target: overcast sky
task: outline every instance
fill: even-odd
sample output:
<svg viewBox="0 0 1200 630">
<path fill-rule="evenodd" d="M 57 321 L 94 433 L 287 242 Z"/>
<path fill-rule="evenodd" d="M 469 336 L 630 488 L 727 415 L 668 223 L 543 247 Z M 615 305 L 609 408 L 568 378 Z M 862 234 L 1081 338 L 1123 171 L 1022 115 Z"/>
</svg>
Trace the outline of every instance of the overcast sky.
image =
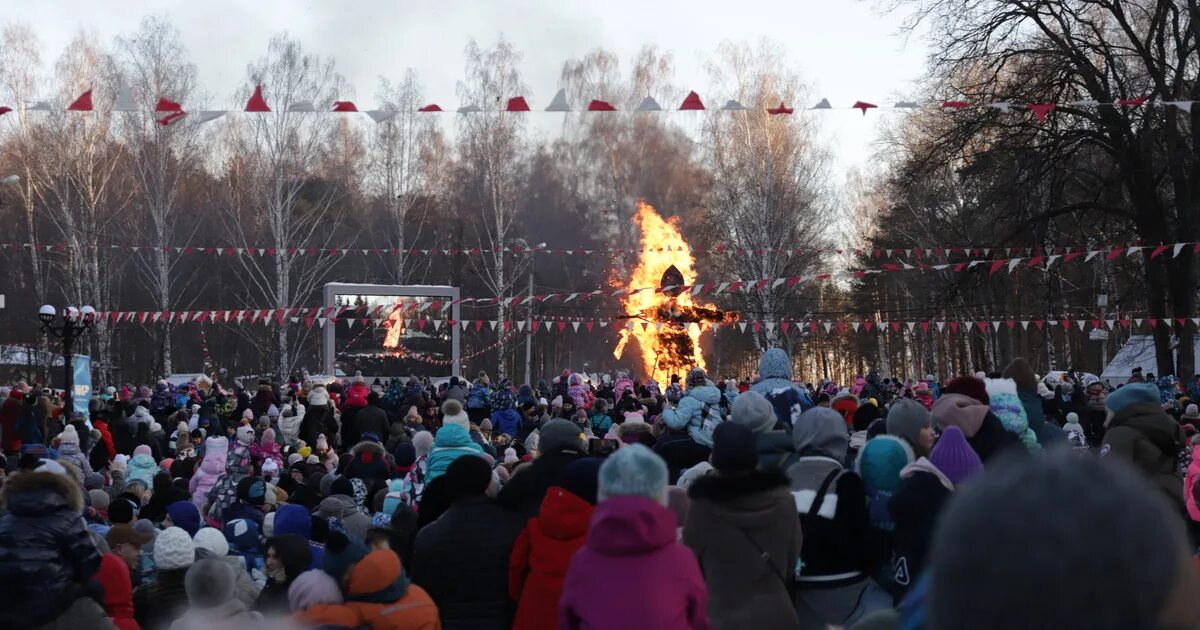
<svg viewBox="0 0 1200 630">
<path fill-rule="evenodd" d="M 359 109 L 369 108 L 380 74 L 397 80 L 409 66 L 418 72 L 429 100 L 449 109 L 458 105 L 454 86 L 462 75 L 464 46 L 470 37 L 488 46 L 502 31 L 524 55 L 524 78 L 531 88 L 531 108 L 543 109 L 556 90 L 563 62 L 602 46 L 619 54 L 624 67 L 641 46 L 652 43 L 675 55 L 675 86 L 696 90 L 709 105 L 722 104 L 727 96 L 707 90 L 704 63 L 723 40 L 755 42 L 764 37 L 781 45 L 813 90 L 814 98 L 826 97 L 836 106 L 847 106 L 859 99 L 883 105 L 914 97 L 914 82 L 922 72 L 926 50 L 920 38 L 904 39 L 899 32 L 900 16 L 881 14 L 870 1 L 840 0 L 763 1 L 589 0 L 352 0 L 343 2 L 282 0 L 185 2 L 156 0 L 122 0 L 115 2 L 45 0 L 13 4 L 3 19 L 27 22 L 36 30 L 45 47 L 45 60 L 50 64 L 77 30 L 89 29 L 105 41 L 135 30 L 144 14 L 165 14 L 180 30 L 205 90 L 214 95 L 214 105 L 225 104 L 245 78 L 247 63 L 263 55 L 270 35 L 286 30 L 313 52 L 335 58 L 338 70 L 355 86 Z M 821 112 L 825 138 L 835 153 L 837 181 L 847 169 L 869 163 L 878 122 L 898 112 L 871 111 L 865 118 L 855 110 Z"/>
</svg>

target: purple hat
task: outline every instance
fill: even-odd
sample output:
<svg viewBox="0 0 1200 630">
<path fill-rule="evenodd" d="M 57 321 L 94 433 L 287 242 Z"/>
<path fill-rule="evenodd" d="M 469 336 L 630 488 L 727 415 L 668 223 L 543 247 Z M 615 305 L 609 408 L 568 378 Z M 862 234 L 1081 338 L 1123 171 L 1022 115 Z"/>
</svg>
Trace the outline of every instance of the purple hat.
<svg viewBox="0 0 1200 630">
<path fill-rule="evenodd" d="M 937 468 L 953 483 L 957 486 L 983 470 L 983 464 L 980 458 L 967 442 L 963 433 L 957 426 L 949 426 L 945 430 L 930 454 L 929 460 Z"/>
</svg>

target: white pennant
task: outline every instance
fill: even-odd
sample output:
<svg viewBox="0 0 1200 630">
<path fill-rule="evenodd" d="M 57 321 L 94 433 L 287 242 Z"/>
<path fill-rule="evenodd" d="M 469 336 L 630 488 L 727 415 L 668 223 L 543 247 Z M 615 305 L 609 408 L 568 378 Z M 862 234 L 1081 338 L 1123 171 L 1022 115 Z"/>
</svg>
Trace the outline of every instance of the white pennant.
<svg viewBox="0 0 1200 630">
<path fill-rule="evenodd" d="M 319 326 L 319 327 L 323 327 L 324 326 L 326 322 L 326 318 L 322 317 L 320 317 L 316 319 Z"/>
<path fill-rule="evenodd" d="M 1029 325 L 1029 320 L 1023 320 L 1020 322 L 1023 330 L 1027 330 Z"/>
<path fill-rule="evenodd" d="M 1164 101 L 1163 104 L 1174 106 L 1185 112 L 1190 113 L 1194 101 Z"/>
<path fill-rule="evenodd" d="M 833 325 L 831 322 L 824 322 L 822 325 L 826 333 L 829 333 Z"/>
<path fill-rule="evenodd" d="M 1011 274 L 1015 268 L 1019 265 L 1022 259 L 1020 258 L 1012 258 L 1008 263 L 1008 272 Z"/>
<path fill-rule="evenodd" d="M 489 320 L 488 324 L 489 323 L 491 330 L 495 331 L 497 328 L 498 324 L 498 320 Z"/>
<path fill-rule="evenodd" d="M 854 322 L 850 322 L 852 327 L 855 332 L 858 332 L 860 327 L 861 323 L 856 321 Z"/>
<path fill-rule="evenodd" d="M 993 329 L 998 331 L 1002 322 L 998 320 L 993 320 L 991 322 Z"/>
<path fill-rule="evenodd" d="M 128 112 L 137 110 L 137 106 L 131 89 L 122 83 L 119 88 L 114 106 L 112 111 L 119 111 Z"/>
<path fill-rule="evenodd" d="M 1143 249 L 1142 246 L 1130 246 L 1125 253 L 1128 255 L 1132 255 L 1135 253 L 1139 252 Z"/>
<path fill-rule="evenodd" d="M 459 322 L 462 331 L 465 331 L 470 322 L 466 320 L 464 320 Z"/>
<path fill-rule="evenodd" d="M 356 320 L 355 318 L 347 318 L 346 320 L 348 329 L 354 328 L 353 327 L 353 326 Z"/>
<path fill-rule="evenodd" d="M 915 321 L 907 321 L 906 324 L 907 328 L 910 333 L 915 329 L 916 323 Z"/>
<path fill-rule="evenodd" d="M 517 327 L 518 331 L 524 331 L 527 322 L 525 320 L 521 320 L 517 322 Z"/>
<path fill-rule="evenodd" d="M 1140 327 L 1142 325 L 1143 319 L 1135 319 L 1133 320 L 1135 324 L 1135 325 Z"/>
<path fill-rule="evenodd" d="M 444 320 L 436 319 L 431 321 L 433 321 L 434 331 L 439 331 L 441 327 L 444 322 Z"/>
<path fill-rule="evenodd" d="M 939 332 L 943 332 L 946 325 L 946 322 L 942 321 L 935 322 L 936 327 Z"/>
<path fill-rule="evenodd" d="M 747 325 L 746 323 L 742 322 L 741 321 L 738 325 L 740 331 L 744 333 L 746 329 Z"/>
<path fill-rule="evenodd" d="M 575 321 L 571 323 L 571 324 L 575 332 L 578 332 L 580 324 L 580 322 L 576 321 Z"/>
<path fill-rule="evenodd" d="M 1085 262 L 1090 262 L 1093 258 L 1102 252 L 1099 250 L 1093 250 L 1088 252 L 1087 256 L 1085 258 Z"/>
<path fill-rule="evenodd" d="M 1110 319 L 1109 320 L 1105 320 L 1106 325 L 1109 330 L 1113 329 L 1115 324 L 1116 320 Z"/>
<path fill-rule="evenodd" d="M 201 110 L 203 111 L 193 112 L 188 115 L 188 119 L 194 124 L 201 124 L 215 120 L 225 115 L 226 111 L 220 110 Z"/>
<path fill-rule="evenodd" d="M 1183 243 L 1177 243 L 1173 245 L 1173 253 L 1172 257 L 1174 258 L 1178 257 L 1181 251 L 1185 244 Z"/>
<path fill-rule="evenodd" d="M 1046 266 L 1047 271 L 1050 266 L 1060 258 L 1061 258 L 1061 255 L 1052 255 L 1047 257 Z"/>
</svg>

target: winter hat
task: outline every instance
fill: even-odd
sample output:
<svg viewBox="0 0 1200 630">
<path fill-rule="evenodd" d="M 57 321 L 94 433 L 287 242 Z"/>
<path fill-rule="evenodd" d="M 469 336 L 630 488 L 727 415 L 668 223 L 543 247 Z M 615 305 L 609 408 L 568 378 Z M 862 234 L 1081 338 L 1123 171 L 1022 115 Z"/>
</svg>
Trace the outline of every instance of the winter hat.
<svg viewBox="0 0 1200 630">
<path fill-rule="evenodd" d="M 286 461 L 289 469 L 298 462 L 303 462 L 304 456 L 298 453 L 289 454 Z"/>
<path fill-rule="evenodd" d="M 340 531 L 333 531 L 328 536 L 325 545 L 325 552 L 321 562 L 321 569 L 332 577 L 339 582 L 348 570 L 368 553 L 368 549 L 359 541 Z"/>
<path fill-rule="evenodd" d="M 942 434 L 929 457 L 930 462 L 936 467 L 956 486 L 964 482 L 983 470 L 983 463 L 972 447 L 968 444 L 962 431 L 956 426 L 948 426 Z"/>
<path fill-rule="evenodd" d="M 300 612 L 317 605 L 341 605 L 344 600 L 338 582 L 323 570 L 314 569 L 305 572 L 296 577 L 288 589 L 288 600 L 291 612 Z"/>
<path fill-rule="evenodd" d="M 1040 450 L 1040 446 L 1034 433 L 1029 427 L 1028 417 L 1017 393 L 1016 383 L 1011 379 L 994 379 L 988 378 L 985 382 L 989 397 L 989 406 L 992 411 L 1001 421 L 1005 429 L 1021 438 L 1026 447 L 1032 450 Z"/>
<path fill-rule="evenodd" d="M 250 409 L 245 409 L 241 416 L 241 420 L 244 421 L 243 424 L 253 423 L 254 419 L 254 412 Z"/>
<path fill-rule="evenodd" d="M 469 430 L 470 425 L 470 421 L 468 416 L 465 412 L 461 403 L 454 399 L 449 399 L 444 402 L 441 408 L 443 416 L 443 425 L 457 424 Z"/>
<path fill-rule="evenodd" d="M 564 470 L 560 486 L 569 492 L 593 505 L 597 502 L 597 494 L 599 475 L 599 470 L 605 460 L 597 457 L 586 457 L 571 461 Z"/>
<path fill-rule="evenodd" d="M 545 397 L 542 397 L 538 399 L 538 406 L 541 407 L 548 407 L 549 403 Z"/>
<path fill-rule="evenodd" d="M 1195 578 L 1182 522 L 1144 478 L 1095 458 L 1078 458 L 1060 454 L 1036 458 L 1011 458 L 993 467 L 950 500 L 939 518 L 926 569 L 930 575 L 925 627 L 988 630 L 1004 628 L 1178 628 L 1194 627 Z"/>
<path fill-rule="evenodd" d="M 1197 404 L 1188 404 L 1182 417 L 1191 420 L 1200 419 L 1200 407 L 1197 406 Z"/>
<path fill-rule="evenodd" d="M 494 428 L 489 418 L 484 418 L 479 424 L 480 431 L 490 431 Z"/>
<path fill-rule="evenodd" d="M 122 471 L 126 470 L 128 462 L 130 458 L 128 455 L 122 454 L 117 454 L 113 459 L 111 465 L 112 470 Z"/>
<path fill-rule="evenodd" d="M 133 414 L 132 418 L 134 422 L 148 424 L 152 421 L 152 417 L 146 407 L 138 405 Z"/>
<path fill-rule="evenodd" d="M 667 490 L 668 478 L 666 465 L 662 458 L 643 445 L 634 444 L 619 449 L 605 460 L 599 471 L 597 495 L 598 503 L 616 496 L 639 496 L 654 499 L 665 506 L 667 502 Z"/>
<path fill-rule="evenodd" d="M 223 533 L 231 548 L 241 552 L 255 552 L 261 550 L 262 542 L 260 538 L 260 531 L 258 526 L 253 520 L 238 518 L 224 524 Z"/>
<path fill-rule="evenodd" d="M 711 454 L 711 463 L 718 472 L 724 474 L 739 474 L 753 471 L 758 463 L 756 438 L 752 430 L 744 425 L 734 422 L 721 422 L 713 432 L 713 444 Z"/>
<path fill-rule="evenodd" d="M 210 609 L 219 607 L 234 599 L 237 576 L 233 567 L 227 562 L 214 558 L 207 558 L 197 562 L 188 570 L 184 580 L 189 604 L 194 609 Z"/>
<path fill-rule="evenodd" d="M 92 472 L 90 473 L 85 473 L 83 486 L 85 490 L 93 490 L 102 489 L 104 486 L 104 476 L 98 473 Z"/>
<path fill-rule="evenodd" d="M 404 479 L 393 479 L 383 491 L 387 493 L 383 497 L 381 512 L 388 515 L 392 514 L 396 508 L 400 506 L 404 495 L 403 493 Z"/>
<path fill-rule="evenodd" d="M 152 450 L 150 446 L 145 444 L 143 444 L 136 447 L 133 452 L 133 456 L 136 457 L 140 455 L 152 456 Z"/>
<path fill-rule="evenodd" d="M 343 475 L 334 478 L 330 485 L 329 495 L 342 495 L 351 497 L 355 497 L 354 488 L 350 478 Z"/>
<path fill-rule="evenodd" d="M 1077 413 L 1073 412 L 1069 412 L 1066 416 L 1066 424 L 1073 424 L 1071 423 L 1077 424 L 1079 421 L 1079 417 Z M 1192 405 L 1189 407 L 1193 407 L 1196 405 Z"/>
<path fill-rule="evenodd" d="M 552 400 L 550 404 L 551 408 L 557 409 L 561 409 L 563 405 L 563 398 L 560 394 Z"/>
<path fill-rule="evenodd" d="M 195 548 L 191 536 L 182 528 L 173 526 L 165 529 L 155 539 L 153 558 L 156 565 L 159 570 L 185 569 L 191 566 L 195 559 Z"/>
<path fill-rule="evenodd" d="M 1150 383 L 1131 383 L 1123 386 L 1108 394 L 1105 401 L 1106 407 L 1115 414 L 1120 412 L 1132 405 L 1149 403 L 1160 404 L 1160 393 L 1157 385 Z"/>
<path fill-rule="evenodd" d="M 143 534 L 127 523 L 119 523 L 111 526 L 105 534 L 105 541 L 111 549 L 120 544 L 131 544 L 140 548 L 155 538 L 151 535 Z"/>
<path fill-rule="evenodd" d="M 253 443 L 255 435 L 254 430 L 250 425 L 242 425 L 237 428 L 236 437 L 238 442 L 244 445 L 249 445 Z"/>
<path fill-rule="evenodd" d="M 817 406 L 804 411 L 794 423 L 792 433 L 792 442 L 796 453 L 804 455 L 818 455 L 832 458 L 840 462 L 846 460 L 849 438 L 844 417 L 839 413 L 831 409 Z"/>
<path fill-rule="evenodd" d="M 772 405 L 763 395 L 753 391 L 748 391 L 737 396 L 732 406 L 730 420 L 736 423 L 746 426 L 756 434 L 764 433 L 773 429 L 777 421 Z"/>
<path fill-rule="evenodd" d="M 915 460 L 913 450 L 905 440 L 889 435 L 884 435 L 868 441 L 860 450 L 856 460 L 856 469 L 867 489 L 894 492 L 900 484 L 900 471 Z"/>
<path fill-rule="evenodd" d="M 261 472 L 264 478 L 269 479 L 274 479 L 278 477 L 279 465 L 274 459 L 265 459 L 262 463 L 261 468 Z"/>
<path fill-rule="evenodd" d="M 403 442 L 397 446 L 393 454 L 395 466 L 402 469 L 407 469 L 414 465 L 417 455 L 415 446 L 410 442 Z"/>
<path fill-rule="evenodd" d="M 111 500 L 108 510 L 109 521 L 114 524 L 119 523 L 128 523 L 132 522 L 137 512 L 137 507 L 131 499 L 123 495 L 119 495 Z"/>
<path fill-rule="evenodd" d="M 570 421 L 561 419 L 552 419 L 540 428 L 539 452 L 543 454 L 566 449 L 582 450 L 584 446 L 584 439 L 579 427 Z"/>
<path fill-rule="evenodd" d="M 60 444 L 72 444 L 79 445 L 79 437 L 77 431 L 73 425 L 68 424 L 59 435 Z"/>
<path fill-rule="evenodd" d="M 915 448 L 920 442 L 920 433 L 925 428 L 931 426 L 932 420 L 930 412 L 920 403 L 910 399 L 900 399 L 892 404 L 885 419 L 888 434 L 902 438 Z"/>
<path fill-rule="evenodd" d="M 433 447 L 434 439 L 434 435 L 428 431 L 419 431 L 413 436 L 412 443 L 418 458 L 428 455 Z"/>
<path fill-rule="evenodd" d="M 88 494 L 91 505 L 98 510 L 107 511 L 111 501 L 111 495 L 104 490 L 99 489 L 88 490 Z"/>
<path fill-rule="evenodd" d="M 1019 390 L 1032 392 L 1037 390 L 1038 381 L 1035 373 L 1032 367 L 1027 360 L 1021 357 L 1016 357 L 1003 371 L 1002 376 L 1013 380 Z"/>
<path fill-rule="evenodd" d="M 708 379 L 703 368 L 696 367 L 691 369 L 688 374 L 686 384 L 688 388 L 706 385 Z"/>
<path fill-rule="evenodd" d="M 182 500 L 173 503 L 168 506 L 166 510 L 174 526 L 184 529 L 190 535 L 194 536 L 200 528 L 201 523 L 201 519 L 199 511 L 196 505 L 190 500 Z"/>
<path fill-rule="evenodd" d="M 943 387 L 943 394 L 949 393 L 960 394 L 974 399 L 986 405 L 990 402 L 986 387 L 982 378 L 976 378 L 968 376 L 963 376 L 953 379 Z"/>
<path fill-rule="evenodd" d="M 196 548 L 206 550 L 216 557 L 221 557 L 226 556 L 229 552 L 229 544 L 222 531 L 211 527 L 205 527 L 198 530 L 193 537 L 193 541 Z"/>
<path fill-rule="evenodd" d="M 503 456 L 504 454 L 503 463 L 506 464 L 512 464 L 518 462 L 518 458 L 515 448 L 509 447 L 504 450 Z"/>
<path fill-rule="evenodd" d="M 276 435 L 274 429 L 268 428 L 263 431 L 263 433 L 260 441 L 262 445 L 276 442 Z"/>
<path fill-rule="evenodd" d="M 250 476 L 246 476 L 237 482 L 236 491 L 237 498 L 244 503 L 254 506 L 262 506 L 266 500 L 266 484 L 262 479 Z"/>
<path fill-rule="evenodd" d="M 315 386 L 309 393 L 307 398 L 309 406 L 325 406 L 329 404 L 329 396 L 328 392 L 324 386 Z"/>
<path fill-rule="evenodd" d="M 932 418 L 942 428 L 955 426 L 961 429 L 965 437 L 969 438 L 974 436 L 980 429 L 990 410 L 986 403 L 981 402 L 977 399 L 963 394 L 946 393 L 935 403 L 931 411 Z"/>
<path fill-rule="evenodd" d="M 279 410 L 275 404 L 271 404 L 268 409 L 266 414 L 268 418 L 278 418 L 280 414 Z"/>
</svg>

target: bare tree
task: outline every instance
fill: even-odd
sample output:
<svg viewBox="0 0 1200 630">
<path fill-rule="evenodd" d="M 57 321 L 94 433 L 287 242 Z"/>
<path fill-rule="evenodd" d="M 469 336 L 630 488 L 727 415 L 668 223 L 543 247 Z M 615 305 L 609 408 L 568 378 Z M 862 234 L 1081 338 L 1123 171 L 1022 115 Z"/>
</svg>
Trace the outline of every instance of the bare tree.
<svg viewBox="0 0 1200 630">
<path fill-rule="evenodd" d="M 707 165 L 713 176 L 713 189 L 705 217 L 727 248 L 748 253 L 724 258 L 720 262 L 736 278 L 758 279 L 796 276 L 816 263 L 816 253 L 792 253 L 793 248 L 818 248 L 825 239 L 830 209 L 826 163 L 828 154 L 816 145 L 814 120 L 802 115 L 771 115 L 766 109 L 804 101 L 803 85 L 796 73 L 788 70 L 782 51 L 763 42 L 756 51 L 745 45 L 725 44 L 708 68 L 714 84 L 750 109 L 739 112 L 713 111 L 708 116 L 703 134 Z M 777 287 L 747 287 L 746 299 L 751 311 L 767 324 L 758 338 L 760 348 L 782 345 L 785 338 L 776 324 L 787 309 Z"/>
<path fill-rule="evenodd" d="M 133 95 L 137 110 L 118 114 L 120 135 L 131 159 L 130 164 L 136 186 L 138 214 L 146 220 L 135 222 L 136 232 L 154 249 L 134 257 L 139 277 L 151 294 L 157 311 L 173 311 L 179 297 L 185 294 L 188 283 L 177 278 L 176 269 L 181 258 L 174 249 L 189 245 L 197 223 L 182 231 L 179 224 L 181 186 L 197 163 L 203 148 L 203 127 L 179 122 L 164 124 L 157 122 L 170 114 L 154 112 L 160 97 L 195 107 L 202 105 L 194 100 L 197 96 L 196 71 L 179 39 L 178 30 L 162 18 L 149 17 L 144 19 L 137 34 L 117 40 L 119 72 Z M 163 375 L 173 373 L 171 323 L 167 322 L 153 329 L 158 338 Z"/>
<path fill-rule="evenodd" d="M 525 114 L 505 111 L 507 99 L 517 96 L 531 98 L 518 67 L 522 56 L 502 37 L 493 48 L 483 49 L 473 39 L 466 48 L 466 80 L 458 84 L 458 93 L 465 103 L 480 106 L 484 111 L 463 116 L 458 121 L 458 148 L 462 170 L 463 194 L 459 208 L 462 219 L 471 222 L 481 255 L 471 259 L 487 290 L 499 300 L 509 296 L 522 267 L 529 262 L 530 256 L 512 256 L 505 251 L 515 244 L 513 231 L 517 217 L 519 196 L 526 166 Z M 506 375 L 510 344 L 507 336 L 501 334 L 498 346 L 500 376 Z M 509 305 L 501 301 L 497 306 L 497 320 L 507 319 Z"/>
<path fill-rule="evenodd" d="M 238 274 L 251 297 L 266 301 L 276 312 L 292 308 L 315 293 L 338 258 L 329 252 L 338 237 L 336 229 L 338 203 L 345 190 L 337 183 L 316 179 L 322 152 L 337 119 L 324 113 L 288 111 L 305 100 L 319 110 L 328 110 L 335 99 L 349 97 L 344 79 L 335 71 L 333 62 L 305 53 L 299 43 L 282 34 L 271 39 L 266 56 L 248 67 L 249 84 L 262 86 L 272 112 L 247 115 L 229 126 L 227 171 L 225 179 L 233 236 L 245 249 L 253 253 L 264 238 L 270 247 L 263 255 L 237 256 L 243 273 Z M 275 368 L 282 379 L 296 366 L 305 337 L 284 315 L 279 315 L 274 342 Z M 249 90 L 243 90 L 242 99 L 249 97 Z"/>
</svg>

